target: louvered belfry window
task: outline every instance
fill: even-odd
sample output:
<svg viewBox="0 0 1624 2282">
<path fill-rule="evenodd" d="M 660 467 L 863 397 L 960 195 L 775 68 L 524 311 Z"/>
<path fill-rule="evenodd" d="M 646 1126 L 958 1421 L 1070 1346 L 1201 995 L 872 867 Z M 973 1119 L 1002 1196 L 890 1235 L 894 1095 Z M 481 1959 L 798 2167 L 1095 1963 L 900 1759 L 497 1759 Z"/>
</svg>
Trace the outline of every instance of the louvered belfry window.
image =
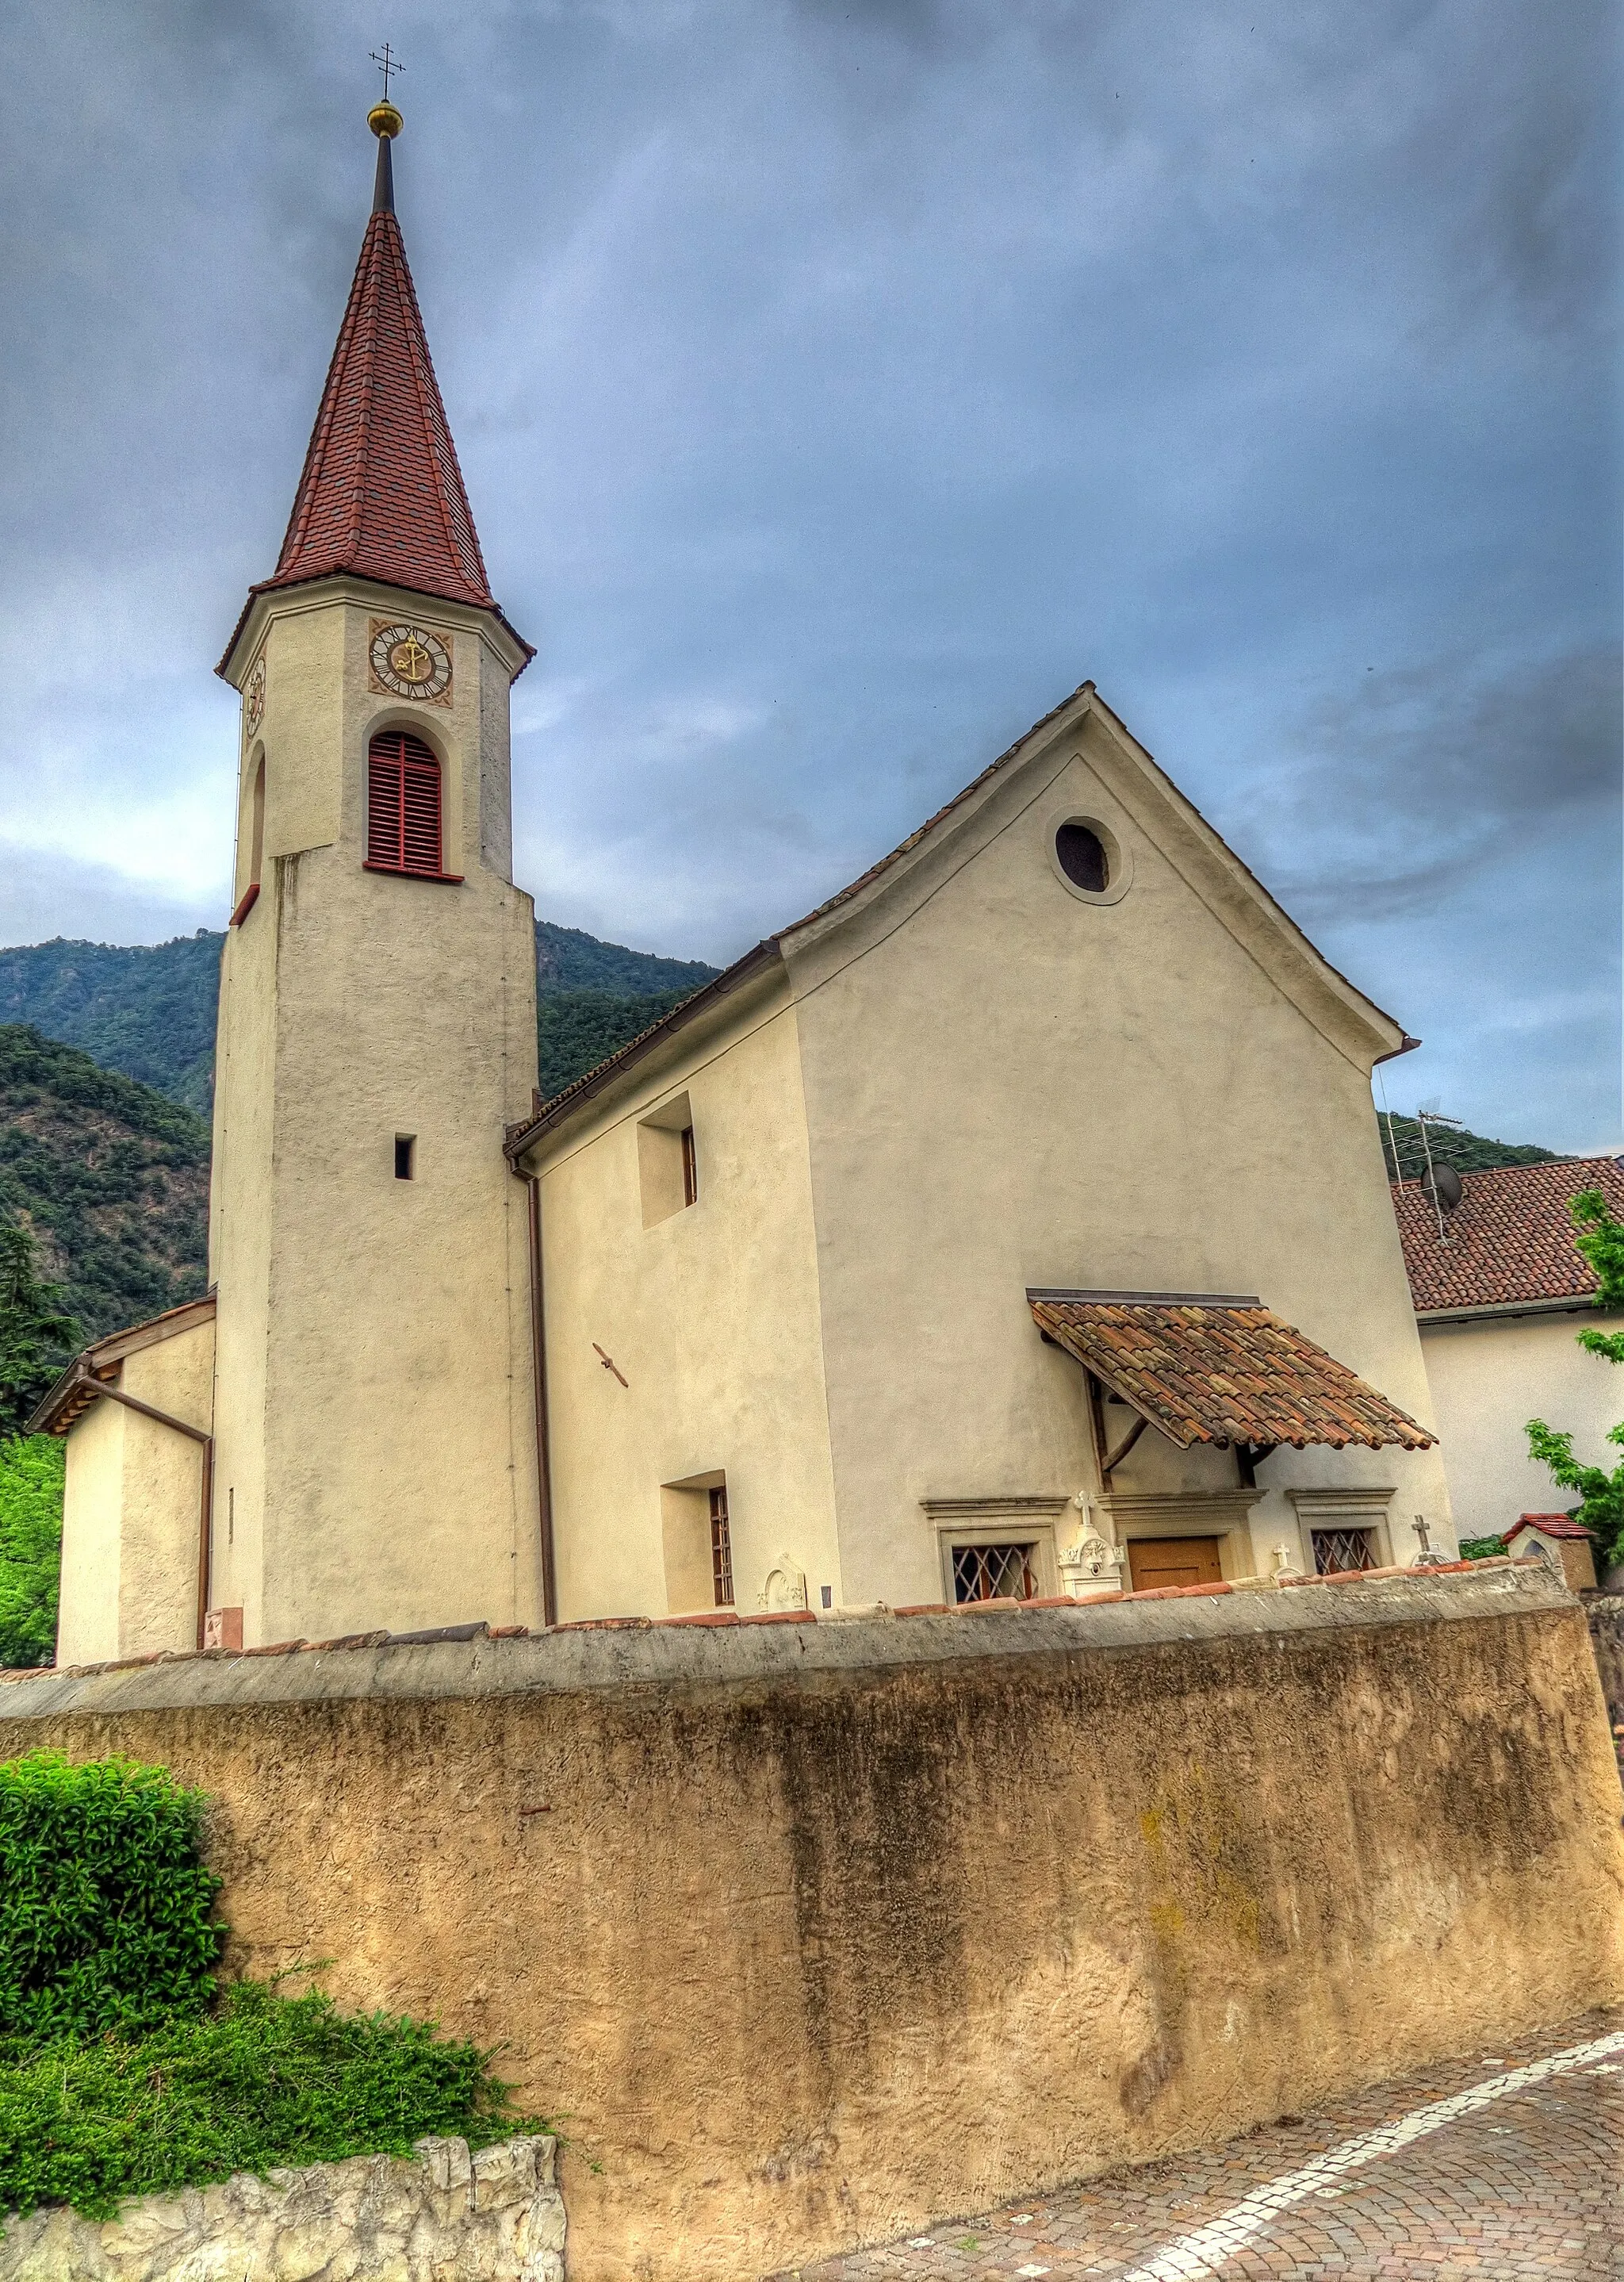
<svg viewBox="0 0 1624 2282">
<path fill-rule="evenodd" d="M 391 731 L 374 736 L 369 748 L 367 844 L 367 865 L 421 876 L 443 878 L 442 848 L 441 772 L 437 757 L 423 741 L 406 732 Z"/>
</svg>

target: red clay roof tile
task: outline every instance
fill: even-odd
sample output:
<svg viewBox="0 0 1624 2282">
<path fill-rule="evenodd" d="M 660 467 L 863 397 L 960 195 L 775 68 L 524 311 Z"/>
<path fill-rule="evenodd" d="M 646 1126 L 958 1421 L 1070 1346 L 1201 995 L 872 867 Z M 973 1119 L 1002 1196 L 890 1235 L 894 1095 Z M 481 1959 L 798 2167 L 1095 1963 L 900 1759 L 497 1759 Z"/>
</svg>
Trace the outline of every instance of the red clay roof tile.
<svg viewBox="0 0 1624 2282">
<path fill-rule="evenodd" d="M 266 588 L 277 588 L 341 570 L 482 608 L 495 607 L 429 354 L 397 218 L 379 211 L 370 217 L 278 564 Z"/>
<path fill-rule="evenodd" d="M 1435 1440 L 1406 1414 L 1294 1327 L 1256 1301 L 1166 1295 L 1093 1294 L 1046 1292 L 1027 1293 L 1037 1325 L 1175 1444 L 1326 1445 L 1425 1448 Z"/>
<path fill-rule="evenodd" d="M 1576 1246 L 1568 1201 L 1581 1191 L 1599 1189 L 1615 1216 L 1624 1217 L 1624 1169 L 1612 1158 L 1598 1158 L 1503 1167 L 1462 1175 L 1463 1200 L 1445 1219 L 1442 1242 L 1435 1207 L 1418 1182 L 1393 1185 L 1393 1197 L 1413 1301 L 1418 1313 L 1581 1298 L 1597 1289 L 1597 1278 Z"/>
</svg>

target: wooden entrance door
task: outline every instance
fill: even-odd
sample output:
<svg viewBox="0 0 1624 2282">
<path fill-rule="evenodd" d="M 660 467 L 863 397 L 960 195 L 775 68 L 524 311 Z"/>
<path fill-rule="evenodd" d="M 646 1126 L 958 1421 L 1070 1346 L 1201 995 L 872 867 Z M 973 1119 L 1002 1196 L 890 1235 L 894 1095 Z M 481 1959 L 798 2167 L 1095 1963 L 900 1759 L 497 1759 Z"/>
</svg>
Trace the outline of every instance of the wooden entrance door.
<svg viewBox="0 0 1624 2282">
<path fill-rule="evenodd" d="M 1143 1590 L 1222 1581 L 1218 1540 L 1216 1536 L 1131 1540 L 1127 1547 L 1132 1589 Z"/>
</svg>

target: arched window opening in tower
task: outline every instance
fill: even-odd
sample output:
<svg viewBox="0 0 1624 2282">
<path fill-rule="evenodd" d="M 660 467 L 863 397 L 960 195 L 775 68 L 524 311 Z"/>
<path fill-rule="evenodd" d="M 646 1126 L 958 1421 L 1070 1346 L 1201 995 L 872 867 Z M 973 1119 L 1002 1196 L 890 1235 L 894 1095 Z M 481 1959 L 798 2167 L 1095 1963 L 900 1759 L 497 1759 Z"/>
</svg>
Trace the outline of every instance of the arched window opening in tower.
<svg viewBox="0 0 1624 2282">
<path fill-rule="evenodd" d="M 439 880 L 450 877 L 443 869 L 441 772 L 437 757 L 422 740 L 405 732 L 391 731 L 374 736 L 369 746 L 367 868 Z"/>
<path fill-rule="evenodd" d="M 260 882 L 263 857 L 266 791 L 266 762 L 262 753 L 258 761 L 251 799 L 249 885 L 257 887 Z"/>
<path fill-rule="evenodd" d="M 250 800 L 248 819 L 248 878 L 244 891 L 231 916 L 230 925 L 234 928 L 242 926 L 259 895 L 265 832 L 266 764 L 263 753 L 258 759 Z"/>
</svg>

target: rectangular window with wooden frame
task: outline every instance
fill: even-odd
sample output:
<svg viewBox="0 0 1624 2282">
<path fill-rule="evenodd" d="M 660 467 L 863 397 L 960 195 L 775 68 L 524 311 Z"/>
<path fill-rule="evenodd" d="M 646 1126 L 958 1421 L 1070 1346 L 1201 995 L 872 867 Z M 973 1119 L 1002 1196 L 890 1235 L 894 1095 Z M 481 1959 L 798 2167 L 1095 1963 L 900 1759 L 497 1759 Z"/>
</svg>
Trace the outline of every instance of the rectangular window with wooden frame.
<svg viewBox="0 0 1624 2282">
<path fill-rule="evenodd" d="M 638 1183 L 644 1227 L 651 1228 L 692 1206 L 698 1201 L 699 1187 L 694 1120 L 686 1091 L 662 1105 L 638 1123 L 637 1132 Z"/>
<path fill-rule="evenodd" d="M 713 1586 L 715 1606 L 721 1610 L 734 1606 L 734 1593 L 730 1522 L 726 1486 L 723 1484 L 709 1491 L 709 1508 Z"/>
</svg>

